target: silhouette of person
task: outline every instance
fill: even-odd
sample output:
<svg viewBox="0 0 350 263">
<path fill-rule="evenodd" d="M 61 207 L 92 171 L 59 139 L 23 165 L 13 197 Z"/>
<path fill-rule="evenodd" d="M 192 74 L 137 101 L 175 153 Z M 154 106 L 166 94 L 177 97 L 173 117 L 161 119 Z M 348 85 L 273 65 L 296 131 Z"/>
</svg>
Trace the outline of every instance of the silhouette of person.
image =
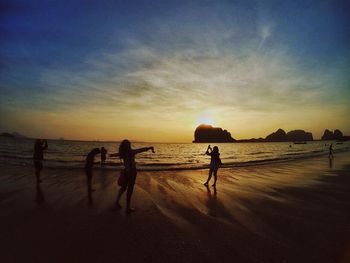
<svg viewBox="0 0 350 263">
<path fill-rule="evenodd" d="M 41 183 L 40 174 L 43 167 L 44 151 L 45 150 L 49 147 L 48 146 L 47 140 L 37 139 L 36 141 L 35 139 L 34 147 L 33 160 L 34 162 L 35 172 L 37 183 Z"/>
<path fill-rule="evenodd" d="M 106 161 L 107 150 L 103 147 L 102 146 L 100 152 L 101 150 L 101 166 L 104 166 Z"/>
<path fill-rule="evenodd" d="M 333 144 L 330 144 L 329 151 L 329 158 L 333 158 L 334 157 L 333 154 Z"/>
<path fill-rule="evenodd" d="M 209 173 L 207 181 L 203 184 L 206 186 L 208 186 L 208 184 L 213 174 L 214 176 L 214 182 L 212 186 L 215 187 L 216 187 L 217 176 L 217 172 L 219 168 L 222 164 L 220 157 L 220 155 L 219 150 L 217 146 L 215 146 L 214 145 L 213 150 L 209 144 L 205 154 L 211 156 L 211 159 Z"/>
<path fill-rule="evenodd" d="M 86 158 L 85 171 L 87 180 L 87 184 L 88 194 L 92 193 L 90 192 L 93 191 L 95 190 L 91 188 L 92 174 L 93 165 L 94 165 L 95 156 L 101 152 L 99 148 L 93 148 L 88 154 Z"/>
<path fill-rule="evenodd" d="M 131 206 L 131 199 L 136 179 L 137 173 L 135 158 L 136 154 L 142 153 L 151 150 L 155 154 L 154 147 L 145 147 L 137 149 L 132 149 L 131 144 L 129 140 L 123 140 L 119 147 L 119 152 L 114 154 L 110 154 L 111 157 L 118 157 L 123 160 L 124 168 L 125 183 L 120 187 L 116 200 L 116 206 L 118 209 L 122 208 L 119 201 L 123 193 L 127 190 L 126 206 L 126 212 L 129 213 L 133 212 L 135 210 Z"/>
</svg>

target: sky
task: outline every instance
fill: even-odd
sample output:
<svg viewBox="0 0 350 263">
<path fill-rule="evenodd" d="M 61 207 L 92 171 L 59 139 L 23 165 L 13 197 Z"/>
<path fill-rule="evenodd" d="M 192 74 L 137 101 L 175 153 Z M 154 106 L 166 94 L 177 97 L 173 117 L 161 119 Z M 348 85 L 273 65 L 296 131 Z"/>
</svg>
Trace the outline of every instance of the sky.
<svg viewBox="0 0 350 263">
<path fill-rule="evenodd" d="M 19 132 L 30 137 L 93 140 L 120 140 L 126 138 L 137 141 L 172 142 L 192 142 L 195 127 L 203 122 L 229 130 L 235 139 L 263 137 L 280 128 L 287 130 L 300 129 L 312 132 L 315 138 L 319 138 L 325 129 L 339 129 L 350 136 L 350 16 L 350 5 L 348 1 L 307 1 L 253 1 L 247 0 L 217 1 L 90 1 L 86 0 L 28 1 L 7 0 L 0 2 L 0 131 Z"/>
</svg>

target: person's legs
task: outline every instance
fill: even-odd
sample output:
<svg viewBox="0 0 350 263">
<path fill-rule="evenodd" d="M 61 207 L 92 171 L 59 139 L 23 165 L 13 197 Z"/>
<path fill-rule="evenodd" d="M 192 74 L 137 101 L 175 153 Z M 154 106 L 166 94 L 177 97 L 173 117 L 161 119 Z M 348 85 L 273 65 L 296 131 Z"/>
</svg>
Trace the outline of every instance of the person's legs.
<svg viewBox="0 0 350 263">
<path fill-rule="evenodd" d="M 214 186 L 215 188 L 217 179 L 217 174 L 218 168 L 216 168 L 216 170 L 215 168 L 213 172 L 214 178 L 214 182 L 212 186 Z"/>
<path fill-rule="evenodd" d="M 135 183 L 136 179 L 136 170 L 134 173 L 133 171 L 130 175 L 129 181 L 127 189 L 127 206 L 126 211 L 129 213 L 134 211 L 133 207 L 132 209 L 131 206 L 131 199 Z"/>
<path fill-rule="evenodd" d="M 208 185 L 209 182 L 211 178 L 213 173 L 213 169 L 211 168 L 210 167 L 208 177 L 206 183 L 205 181 L 204 185 Z"/>
<path fill-rule="evenodd" d="M 35 172 L 37 183 L 41 183 L 42 182 L 40 178 L 40 174 L 42 169 L 42 163 L 39 161 L 35 161 L 34 165 L 35 167 Z"/>
<path fill-rule="evenodd" d="M 127 212 L 131 212 L 135 209 L 131 208 L 131 199 L 134 187 L 134 183 L 132 183 L 128 185 L 127 192 Z"/>
<path fill-rule="evenodd" d="M 126 190 L 127 188 L 127 184 L 126 184 L 122 186 L 121 186 L 118 193 L 116 201 L 116 206 L 119 208 L 123 207 L 119 204 L 121 203 L 119 202 L 121 197 Z"/>
<path fill-rule="evenodd" d="M 86 172 L 87 186 L 88 192 L 91 192 L 92 191 L 91 187 L 92 177 L 92 169 L 86 168 L 85 171 Z"/>
</svg>

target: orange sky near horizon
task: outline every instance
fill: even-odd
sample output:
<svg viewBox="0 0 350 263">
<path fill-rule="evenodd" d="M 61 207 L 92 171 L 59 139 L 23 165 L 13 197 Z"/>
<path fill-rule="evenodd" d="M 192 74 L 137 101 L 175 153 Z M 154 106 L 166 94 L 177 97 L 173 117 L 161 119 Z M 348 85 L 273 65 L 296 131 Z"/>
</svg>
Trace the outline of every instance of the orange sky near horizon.
<svg viewBox="0 0 350 263">
<path fill-rule="evenodd" d="M 228 130 L 234 139 L 244 139 L 264 137 L 282 127 L 286 132 L 296 129 L 302 129 L 313 133 L 314 139 L 319 139 L 326 128 L 331 130 L 340 129 L 345 134 L 349 134 L 349 131 L 345 128 L 348 124 L 341 118 L 334 118 L 330 112 L 327 116 L 327 110 L 322 113 L 324 118 L 315 118 L 312 112 L 303 114 L 301 119 L 300 114 L 296 112 L 295 115 L 275 112 L 271 113 L 254 112 L 245 114 L 240 112 L 230 117 L 222 116 L 218 113 L 204 113 L 194 114 L 189 111 L 183 120 L 171 119 L 167 121 L 161 122 L 157 120 L 147 119 L 147 110 L 135 120 L 120 117 L 110 118 L 95 116 L 81 112 L 80 114 L 72 114 L 68 116 L 64 113 L 60 114 L 54 113 L 38 113 L 35 115 L 23 113 L 19 122 L 17 117 L 12 131 L 16 131 L 33 138 L 41 137 L 55 139 L 62 137 L 66 139 L 79 140 L 95 140 L 118 141 L 127 138 L 134 141 L 159 142 L 176 142 L 181 143 L 192 142 L 195 128 L 202 123 L 208 124 Z"/>
</svg>

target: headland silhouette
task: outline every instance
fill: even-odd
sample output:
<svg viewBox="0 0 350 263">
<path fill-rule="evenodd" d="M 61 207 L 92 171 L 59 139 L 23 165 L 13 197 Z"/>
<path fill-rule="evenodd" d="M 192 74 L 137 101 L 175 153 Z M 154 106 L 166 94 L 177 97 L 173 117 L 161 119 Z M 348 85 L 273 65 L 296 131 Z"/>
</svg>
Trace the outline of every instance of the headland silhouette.
<svg viewBox="0 0 350 263">
<path fill-rule="evenodd" d="M 224 143 L 247 142 L 294 142 L 298 143 L 303 142 L 314 141 L 313 133 L 305 131 L 301 129 L 292 130 L 288 132 L 280 128 L 268 135 L 264 138 L 260 137 L 261 138 L 241 139 L 237 140 L 232 137 L 230 132 L 225 129 L 218 127 L 214 127 L 210 125 L 204 124 L 200 124 L 195 130 L 193 143 Z M 338 129 L 335 130 L 334 133 L 326 129 L 323 136 L 322 136 L 321 140 L 334 140 L 343 141 L 350 140 L 350 136 L 344 136 L 342 132 Z"/>
</svg>

